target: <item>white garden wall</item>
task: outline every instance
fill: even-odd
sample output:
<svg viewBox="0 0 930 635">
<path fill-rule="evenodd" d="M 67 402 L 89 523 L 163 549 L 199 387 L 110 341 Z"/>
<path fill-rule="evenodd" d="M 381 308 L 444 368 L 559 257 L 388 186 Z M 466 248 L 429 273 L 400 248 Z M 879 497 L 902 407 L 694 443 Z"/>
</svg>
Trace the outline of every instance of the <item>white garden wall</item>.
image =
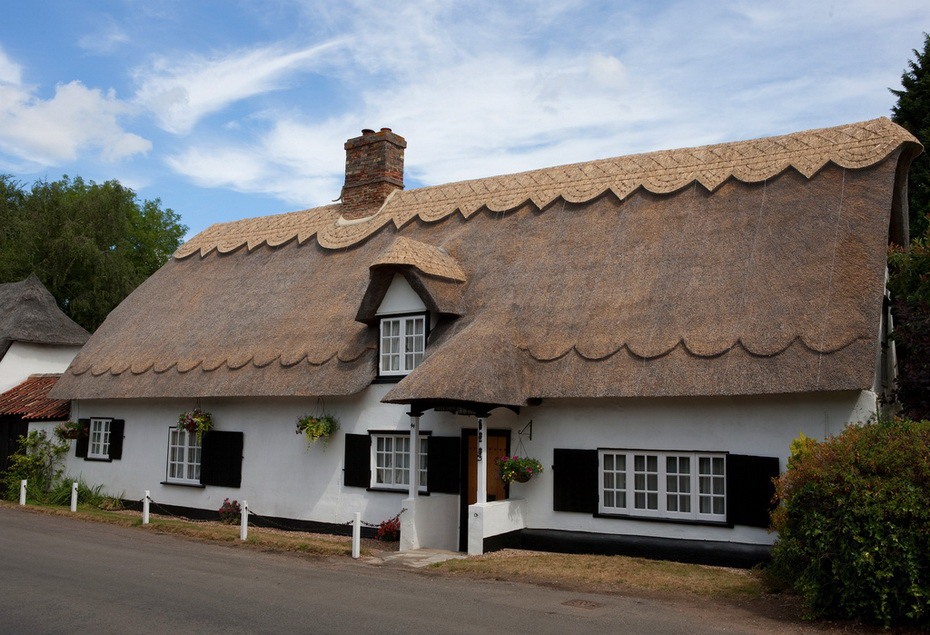
<svg viewBox="0 0 930 635">
<path fill-rule="evenodd" d="M 218 509 L 225 498 L 246 499 L 257 514 L 340 524 L 351 520 L 353 512 L 361 511 L 363 521 L 374 524 L 398 514 L 408 492 L 373 492 L 343 485 L 344 433 L 364 434 L 369 430 L 410 431 L 406 407 L 379 403 L 391 385 L 379 384 L 352 398 L 326 399 L 326 410 L 338 417 L 342 430 L 326 445 L 319 443 L 306 452 L 303 437 L 295 434 L 296 417 L 316 410 L 315 399 L 281 398 L 249 399 L 202 399 L 200 405 L 213 413 L 216 429 L 244 432 L 244 455 L 241 488 L 165 486 L 168 428 L 176 425 L 178 414 L 195 406 L 194 400 L 119 400 L 75 402 L 73 418 L 112 417 L 126 420 L 123 459 L 111 462 L 84 461 L 69 454 L 68 474 L 103 486 L 108 493 L 138 500 L 149 489 L 155 502 L 212 510 Z M 783 469 L 791 440 L 801 432 L 815 439 L 838 433 L 848 422 L 866 420 L 875 406 L 872 392 L 847 392 L 816 395 L 793 395 L 762 397 L 583 400 L 545 400 L 540 406 L 523 408 L 520 415 L 498 408 L 487 421 L 487 428 L 512 430 L 511 451 L 539 458 L 546 470 L 527 484 L 512 483 L 510 499 L 520 499 L 519 523 L 531 528 L 769 544 L 774 538 L 764 530 L 745 527 L 731 528 L 594 517 L 589 514 L 552 512 L 552 461 L 555 448 L 594 449 L 600 447 L 690 451 L 705 450 L 780 457 Z M 416 507 L 419 546 L 449 548 L 457 544 L 458 496 L 435 494 Z M 421 430 L 444 436 L 459 436 L 463 427 L 475 428 L 475 418 L 428 411 L 421 419 Z M 533 419 L 533 441 L 516 433 Z"/>
</svg>

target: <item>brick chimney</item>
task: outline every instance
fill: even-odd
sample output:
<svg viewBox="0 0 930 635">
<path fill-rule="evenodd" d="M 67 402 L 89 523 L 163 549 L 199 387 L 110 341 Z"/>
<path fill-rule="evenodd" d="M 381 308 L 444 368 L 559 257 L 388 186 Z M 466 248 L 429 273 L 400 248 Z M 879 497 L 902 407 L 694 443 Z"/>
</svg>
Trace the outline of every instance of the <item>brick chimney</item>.
<svg viewBox="0 0 930 635">
<path fill-rule="evenodd" d="M 406 142 L 404 138 L 394 133 L 388 128 L 383 128 L 378 132 L 368 129 L 364 129 L 361 136 L 350 139 L 345 143 L 346 157 L 345 181 L 342 192 L 343 217 L 347 219 L 355 219 L 375 214 L 392 190 L 403 189 L 403 164 Z"/>
</svg>

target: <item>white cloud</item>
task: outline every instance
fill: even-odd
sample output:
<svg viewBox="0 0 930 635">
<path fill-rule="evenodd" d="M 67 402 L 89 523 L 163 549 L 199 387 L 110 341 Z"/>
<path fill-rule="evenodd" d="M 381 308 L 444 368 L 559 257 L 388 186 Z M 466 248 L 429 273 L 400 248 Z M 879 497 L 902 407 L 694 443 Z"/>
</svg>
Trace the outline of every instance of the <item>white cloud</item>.
<svg viewBox="0 0 930 635">
<path fill-rule="evenodd" d="M 130 39 L 127 33 L 121 29 L 111 17 L 108 16 L 100 19 L 102 23 L 96 31 L 87 34 L 79 38 L 78 43 L 79 47 L 93 54 L 102 55 L 111 53 L 117 49 L 122 45 L 128 43 Z"/>
<path fill-rule="evenodd" d="M 278 198 L 294 208 L 325 204 L 339 196 L 342 184 L 342 175 L 327 170 L 317 170 L 311 165 L 301 166 L 291 162 L 292 157 L 275 155 L 269 148 L 241 146 L 215 146 L 205 145 L 192 147 L 167 159 L 170 168 L 202 187 L 227 188 L 240 192 L 265 194 Z"/>
<path fill-rule="evenodd" d="M 32 88 L 13 84 L 0 86 L 0 150 L 20 159 L 44 165 L 54 165 L 76 159 L 81 152 L 89 148 L 97 148 L 105 161 L 116 161 L 149 151 L 152 146 L 151 142 L 122 128 L 118 119 L 130 113 L 130 107 L 116 97 L 114 92 L 88 88 L 78 81 L 56 85 L 54 97 L 46 100 L 36 97 Z"/>
<path fill-rule="evenodd" d="M 212 57 L 192 56 L 182 61 L 159 57 L 150 68 L 135 70 L 135 76 L 140 85 L 135 100 L 153 112 L 162 128 L 176 134 L 187 134 L 201 118 L 246 98 L 281 88 L 289 76 L 297 72 L 310 70 L 322 63 L 325 53 L 333 51 L 344 44 L 343 40 L 335 39 L 320 44 L 290 51 L 278 46 L 258 48 Z"/>
<path fill-rule="evenodd" d="M 0 46 L 0 84 L 6 83 L 19 85 L 21 82 L 22 70 L 21 66 L 12 61 Z M 0 90 L 3 90 L 1 86 Z"/>
<path fill-rule="evenodd" d="M 263 112 L 265 127 L 228 126 L 235 136 L 203 143 L 193 136 L 188 149 L 170 158 L 170 166 L 199 184 L 274 195 L 296 206 L 323 204 L 338 195 L 344 161 L 342 142 L 364 127 L 388 126 L 407 138 L 407 182 L 433 184 L 650 150 L 705 144 L 842 123 L 886 114 L 892 101 L 885 87 L 894 86 L 906 62 L 895 36 L 907 25 L 927 23 L 919 1 L 903 0 L 893 7 L 854 0 L 834 12 L 828 7 L 794 0 L 776 4 L 679 2 L 646 9 L 622 3 L 592 3 L 570 0 L 541 4 L 527 1 L 450 3 L 431 0 L 405 4 L 303 0 L 307 15 L 319 38 L 340 41 L 339 54 L 314 67 L 342 89 L 341 100 L 351 105 L 339 115 L 315 113 L 310 99 L 300 112 Z M 186 132 L 202 116 L 236 100 L 277 86 L 293 67 L 285 62 L 271 69 L 245 61 L 249 55 L 278 59 L 282 53 L 265 49 L 183 67 L 175 81 L 164 81 L 166 105 L 155 106 L 167 128 Z M 174 114 L 169 105 L 187 97 L 187 85 L 201 83 L 201 67 L 216 75 L 203 84 L 212 87 L 228 66 L 246 74 L 213 104 L 203 100 Z"/>
</svg>

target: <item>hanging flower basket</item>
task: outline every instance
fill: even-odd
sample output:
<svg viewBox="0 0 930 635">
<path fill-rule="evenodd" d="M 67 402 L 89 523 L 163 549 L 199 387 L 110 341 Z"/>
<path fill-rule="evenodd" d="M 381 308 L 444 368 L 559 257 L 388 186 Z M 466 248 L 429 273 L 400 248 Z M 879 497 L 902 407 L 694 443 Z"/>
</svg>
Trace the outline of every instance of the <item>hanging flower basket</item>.
<svg viewBox="0 0 930 635">
<path fill-rule="evenodd" d="M 85 429 L 79 422 L 73 421 L 67 421 L 59 424 L 55 427 L 54 432 L 55 436 L 62 440 L 71 440 L 80 438 L 85 433 Z"/>
<path fill-rule="evenodd" d="M 307 445 L 307 449 L 311 448 L 317 441 L 321 440 L 325 443 L 339 428 L 338 420 L 332 415 L 324 414 L 322 415 L 304 415 L 297 420 L 296 427 L 296 434 L 304 434 Z"/>
<path fill-rule="evenodd" d="M 504 456 L 497 459 L 497 464 L 501 478 L 506 484 L 515 481 L 521 483 L 526 483 L 534 476 L 542 472 L 543 468 L 540 462 L 536 458 L 520 457 L 517 456 L 509 457 Z"/>
<path fill-rule="evenodd" d="M 201 439 L 203 434 L 213 428 L 212 414 L 197 407 L 180 415 L 178 421 L 178 426 L 185 429 L 190 433 L 196 433 L 198 441 Z"/>
</svg>

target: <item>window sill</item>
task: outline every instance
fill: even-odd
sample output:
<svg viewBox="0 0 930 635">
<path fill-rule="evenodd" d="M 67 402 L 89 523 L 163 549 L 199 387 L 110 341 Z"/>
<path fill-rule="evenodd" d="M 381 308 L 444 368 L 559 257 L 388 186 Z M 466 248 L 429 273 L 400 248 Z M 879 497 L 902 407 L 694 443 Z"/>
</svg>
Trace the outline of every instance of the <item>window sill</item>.
<svg viewBox="0 0 930 635">
<path fill-rule="evenodd" d="M 163 481 L 159 484 L 166 485 L 184 487 L 194 488 L 201 489 L 205 489 L 206 486 L 198 483 L 194 483 L 171 481 Z"/>
<path fill-rule="evenodd" d="M 382 487 L 368 487 L 365 491 L 376 492 L 380 492 L 400 494 L 409 495 L 409 488 L 405 489 L 392 488 Z M 429 496 L 431 492 L 424 490 L 418 492 L 418 496 Z"/>
<path fill-rule="evenodd" d="M 84 459 L 85 461 L 96 462 L 112 462 L 112 459 L 108 457 L 85 457 Z"/>
<path fill-rule="evenodd" d="M 616 519 L 638 521 L 653 522 L 671 524 L 713 526 L 728 528 L 732 528 L 734 524 L 727 521 L 723 521 L 696 519 L 670 518 L 655 516 L 641 516 L 624 514 L 603 513 L 599 512 L 592 515 L 596 518 Z"/>
</svg>

